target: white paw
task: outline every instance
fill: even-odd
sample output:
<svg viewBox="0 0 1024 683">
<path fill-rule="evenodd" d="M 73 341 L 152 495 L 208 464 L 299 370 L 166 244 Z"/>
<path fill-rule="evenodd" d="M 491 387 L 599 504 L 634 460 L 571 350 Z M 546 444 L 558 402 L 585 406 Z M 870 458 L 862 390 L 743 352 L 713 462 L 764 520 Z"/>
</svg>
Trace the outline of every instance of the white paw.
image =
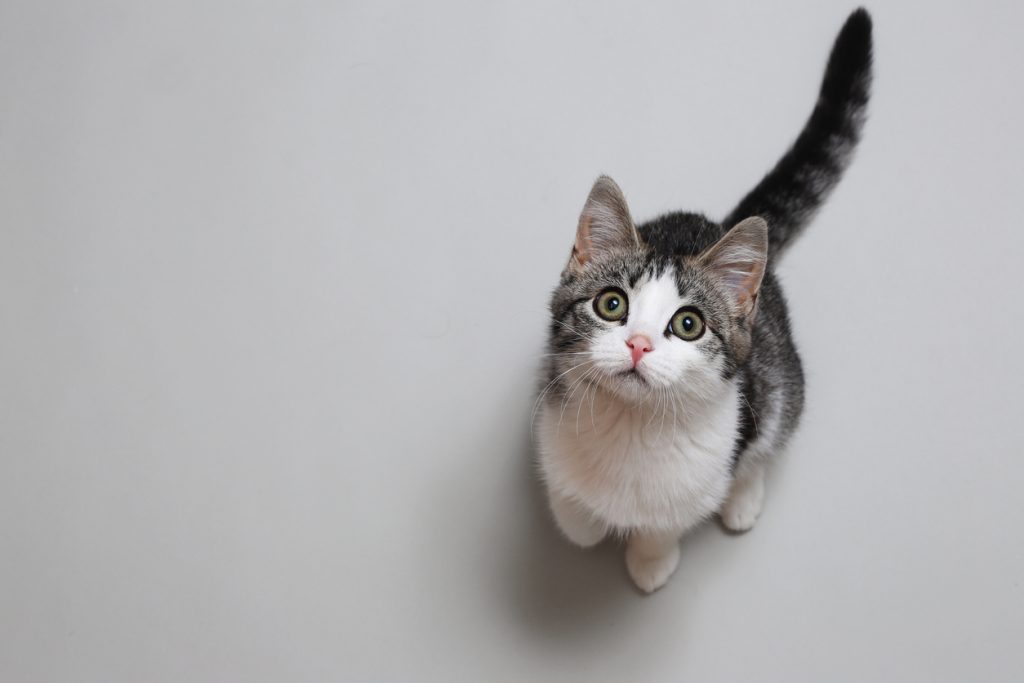
<svg viewBox="0 0 1024 683">
<path fill-rule="evenodd" d="M 573 524 L 564 524 L 560 523 L 559 527 L 565 537 L 572 543 L 582 548 L 588 548 L 597 544 L 602 541 L 606 534 L 604 526 L 587 520 L 579 520 L 579 523 Z"/>
<path fill-rule="evenodd" d="M 641 553 L 633 546 L 627 547 L 626 556 L 627 569 L 632 580 L 639 589 L 649 594 L 662 587 L 677 569 L 680 557 L 680 552 L 678 544 L 673 544 L 664 554 L 652 556 Z"/>
<path fill-rule="evenodd" d="M 606 525 L 595 519 L 588 513 L 572 502 L 564 498 L 553 496 L 550 501 L 551 507 L 557 526 L 565 537 L 572 543 L 583 548 L 591 547 L 602 541 L 607 532 Z"/>
<path fill-rule="evenodd" d="M 764 490 L 763 483 L 759 479 L 734 488 L 720 513 L 723 524 L 730 530 L 737 532 L 743 532 L 752 529 L 761 513 L 763 505 Z"/>
</svg>

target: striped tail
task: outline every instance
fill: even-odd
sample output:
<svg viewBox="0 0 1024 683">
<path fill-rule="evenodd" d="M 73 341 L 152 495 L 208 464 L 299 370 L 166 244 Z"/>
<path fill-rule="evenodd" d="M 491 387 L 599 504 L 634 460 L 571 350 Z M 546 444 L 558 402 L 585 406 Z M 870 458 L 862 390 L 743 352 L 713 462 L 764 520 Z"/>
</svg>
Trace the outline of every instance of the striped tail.
<svg viewBox="0 0 1024 683">
<path fill-rule="evenodd" d="M 825 72 L 818 101 L 808 121 L 790 149 L 761 181 L 736 207 L 722 223 L 728 229 L 749 216 L 761 216 L 769 224 L 769 254 L 776 257 L 799 235 L 837 184 L 851 159 L 865 120 L 872 74 L 872 21 L 867 11 L 861 7 L 850 15 L 835 41 Z"/>
</svg>

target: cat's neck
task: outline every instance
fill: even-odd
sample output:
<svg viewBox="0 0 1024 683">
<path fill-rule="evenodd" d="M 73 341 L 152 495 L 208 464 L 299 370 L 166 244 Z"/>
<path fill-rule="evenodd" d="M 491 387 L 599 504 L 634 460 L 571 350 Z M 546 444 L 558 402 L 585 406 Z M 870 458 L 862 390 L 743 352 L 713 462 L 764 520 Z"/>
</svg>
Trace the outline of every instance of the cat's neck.
<svg viewBox="0 0 1024 683">
<path fill-rule="evenodd" d="M 738 400 L 739 389 L 736 381 L 710 386 L 706 391 L 698 391 L 692 388 L 676 389 L 653 389 L 635 399 L 624 397 L 596 383 L 565 404 L 566 413 L 570 413 L 573 420 L 586 418 L 586 424 L 627 420 L 634 423 L 649 424 L 656 430 L 663 424 L 690 431 L 724 409 L 733 410 Z"/>
</svg>

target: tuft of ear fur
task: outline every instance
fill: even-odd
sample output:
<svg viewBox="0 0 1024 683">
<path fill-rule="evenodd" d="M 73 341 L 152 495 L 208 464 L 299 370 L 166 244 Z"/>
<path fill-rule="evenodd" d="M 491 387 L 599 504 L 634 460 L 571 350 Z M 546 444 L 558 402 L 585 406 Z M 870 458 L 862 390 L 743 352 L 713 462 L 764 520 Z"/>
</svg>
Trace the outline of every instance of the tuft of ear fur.
<svg viewBox="0 0 1024 683">
<path fill-rule="evenodd" d="M 600 176 L 594 184 L 580 217 L 573 251 L 565 270 L 578 271 L 596 256 L 616 249 L 634 247 L 639 244 L 639 238 L 624 196 L 618 185 L 609 176 Z"/>
<path fill-rule="evenodd" d="M 767 264 L 768 244 L 768 226 L 764 219 L 755 216 L 746 219 L 737 224 L 717 242 L 700 255 L 700 262 L 720 279 L 732 295 L 735 302 L 742 316 L 752 316 L 755 310 L 759 290 Z"/>
</svg>

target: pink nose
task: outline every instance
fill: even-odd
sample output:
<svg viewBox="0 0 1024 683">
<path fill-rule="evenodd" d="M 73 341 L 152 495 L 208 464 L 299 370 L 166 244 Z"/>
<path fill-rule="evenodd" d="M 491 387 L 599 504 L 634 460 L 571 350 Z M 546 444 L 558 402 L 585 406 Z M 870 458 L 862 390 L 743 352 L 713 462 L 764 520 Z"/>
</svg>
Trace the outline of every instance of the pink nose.
<svg viewBox="0 0 1024 683">
<path fill-rule="evenodd" d="M 626 341 L 626 345 L 631 349 L 632 362 L 635 368 L 644 355 L 652 351 L 653 347 L 651 340 L 646 335 L 635 335 Z"/>
</svg>

